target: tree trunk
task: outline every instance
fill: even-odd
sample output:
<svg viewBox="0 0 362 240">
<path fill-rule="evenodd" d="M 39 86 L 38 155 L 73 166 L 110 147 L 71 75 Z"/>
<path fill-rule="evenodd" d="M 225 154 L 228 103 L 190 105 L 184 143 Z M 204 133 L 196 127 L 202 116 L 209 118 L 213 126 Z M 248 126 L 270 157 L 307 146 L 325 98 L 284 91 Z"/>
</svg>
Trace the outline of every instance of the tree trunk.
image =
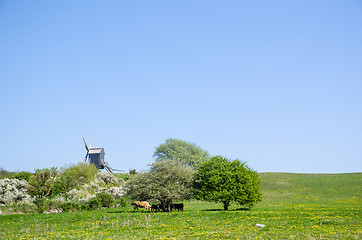
<svg viewBox="0 0 362 240">
<path fill-rule="evenodd" d="M 223 202 L 224 206 L 224 210 L 227 211 L 228 210 L 229 202 Z"/>
</svg>

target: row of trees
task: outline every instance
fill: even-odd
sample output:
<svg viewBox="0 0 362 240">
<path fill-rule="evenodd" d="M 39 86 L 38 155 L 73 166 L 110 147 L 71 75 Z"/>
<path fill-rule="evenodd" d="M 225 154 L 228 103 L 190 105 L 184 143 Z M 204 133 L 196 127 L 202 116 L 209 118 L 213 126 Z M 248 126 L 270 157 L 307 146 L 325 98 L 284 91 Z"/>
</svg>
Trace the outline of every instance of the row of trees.
<svg viewBox="0 0 362 240">
<path fill-rule="evenodd" d="M 251 207 L 261 200 L 261 195 L 259 187 L 259 178 L 256 172 L 249 168 L 246 163 L 238 160 L 231 160 L 221 156 L 210 157 L 209 153 L 196 145 L 182 140 L 169 138 L 164 143 L 157 147 L 154 154 L 155 161 L 151 164 L 149 171 L 125 175 L 118 175 L 107 173 L 102 173 L 93 165 L 82 163 L 58 169 L 56 168 L 37 170 L 33 173 L 21 172 L 12 175 L 12 179 L 7 178 L 0 181 L 0 205 L 24 201 L 31 203 L 34 199 L 40 213 L 44 211 L 47 207 L 60 201 L 61 209 L 82 208 L 95 208 L 109 204 L 113 199 L 124 202 L 123 196 L 127 196 L 136 200 L 158 201 L 164 210 L 168 209 L 169 204 L 175 201 L 193 198 L 202 200 L 222 203 L 226 211 L 232 202 L 243 206 Z M 3 170 L 1 174 L 7 177 L 12 174 Z"/>
<path fill-rule="evenodd" d="M 163 209 L 167 209 L 168 205 L 173 201 L 188 199 L 192 197 L 202 200 L 222 203 L 226 211 L 231 203 L 236 203 L 250 208 L 262 199 L 259 186 L 260 181 L 257 173 L 247 166 L 247 164 L 238 160 L 230 160 L 221 156 L 210 157 L 207 151 L 203 150 L 195 144 L 180 140 L 170 138 L 163 144 L 156 148 L 154 156 L 156 161 L 151 164 L 149 172 L 143 172 L 136 175 L 127 182 L 128 195 L 135 199 L 159 201 Z"/>
<path fill-rule="evenodd" d="M 0 179 L 0 206 L 7 206 L 15 209 L 19 207 L 26 212 L 32 212 L 34 204 L 39 212 L 43 212 L 47 210 L 63 209 L 65 211 L 73 209 L 92 209 L 106 206 L 117 205 L 124 205 L 125 201 L 123 197 L 125 193 L 123 175 L 117 175 L 110 173 L 103 173 L 98 170 L 94 164 L 79 163 L 57 169 L 58 168 L 42 169 L 37 169 L 34 173 L 24 172 L 13 174 L 6 173 L 5 178 Z"/>
</svg>

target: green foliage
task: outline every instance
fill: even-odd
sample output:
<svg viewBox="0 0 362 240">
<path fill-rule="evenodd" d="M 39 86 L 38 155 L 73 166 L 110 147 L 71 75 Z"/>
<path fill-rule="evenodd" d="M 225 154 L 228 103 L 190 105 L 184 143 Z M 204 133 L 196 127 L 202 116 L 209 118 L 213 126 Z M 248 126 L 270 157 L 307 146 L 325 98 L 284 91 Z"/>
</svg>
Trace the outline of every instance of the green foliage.
<svg viewBox="0 0 362 240">
<path fill-rule="evenodd" d="M 260 182 L 259 178 L 256 172 L 252 170 L 245 164 L 237 160 L 231 161 L 220 156 L 216 156 L 204 163 L 200 164 L 198 171 L 195 177 L 194 188 L 196 199 L 214 202 L 220 202 L 224 204 L 224 210 L 228 210 L 229 205 L 233 202 L 249 207 L 254 206 L 257 202 L 261 201 Z"/>
<path fill-rule="evenodd" d="M 24 171 L 20 171 L 22 172 L 15 173 L 17 174 L 13 177 L 19 180 L 26 180 L 28 182 L 30 181 L 32 174 L 32 173 Z"/>
<path fill-rule="evenodd" d="M 125 198 L 120 198 L 116 200 L 114 204 L 120 207 L 126 207 L 127 206 L 127 202 Z"/>
<path fill-rule="evenodd" d="M 96 197 L 92 198 L 87 202 L 87 206 L 88 205 L 90 209 L 99 209 L 102 205 L 101 199 Z"/>
<path fill-rule="evenodd" d="M 164 160 L 159 162 L 155 162 L 152 164 L 149 172 L 142 172 L 135 175 L 126 183 L 128 196 L 136 200 L 148 200 L 152 199 L 157 200 L 161 203 L 164 209 L 173 201 L 192 198 L 191 184 L 192 186 L 193 175 L 195 171 L 193 168 L 184 166 L 180 161 L 172 160 Z"/>
<path fill-rule="evenodd" d="M 128 173 L 113 173 L 114 175 L 115 176 L 119 179 L 125 182 L 126 181 L 127 181 L 131 178 L 130 175 L 132 174 Z"/>
<path fill-rule="evenodd" d="M 101 203 L 101 206 L 104 207 L 108 208 L 112 206 L 112 203 L 113 205 L 115 201 L 111 194 L 105 193 L 98 193 L 96 196 L 96 198 L 99 198 Z"/>
<path fill-rule="evenodd" d="M 61 207 L 62 208 L 64 212 L 72 212 L 78 210 L 82 208 L 80 204 L 73 202 L 66 202 L 62 204 Z"/>
<path fill-rule="evenodd" d="M 61 168 L 60 172 L 57 177 L 54 188 L 52 192 L 52 196 L 54 196 L 65 193 L 72 189 L 87 183 L 88 183 L 96 178 L 95 177 L 98 172 L 99 171 L 95 165 L 80 162 L 76 165 L 70 165 L 69 167 L 65 167 Z"/>
<path fill-rule="evenodd" d="M 182 162 L 186 166 L 190 166 L 196 168 L 201 163 L 209 159 L 209 153 L 196 145 L 197 144 L 187 142 L 183 140 L 174 139 L 169 137 L 164 143 L 157 147 L 153 157 L 155 157 L 156 161 L 169 160 L 177 160 Z"/>
<path fill-rule="evenodd" d="M 15 178 L 13 177 L 17 174 L 15 172 L 11 172 L 6 170 L 1 167 L 0 168 L 0 179 L 10 178 L 8 179 Z"/>
<path fill-rule="evenodd" d="M 28 183 L 27 189 L 30 195 L 36 197 L 36 203 L 38 207 L 40 212 L 42 212 L 44 207 L 44 203 L 43 198 L 49 195 L 52 188 L 54 184 L 54 179 L 56 174 L 56 170 L 53 168 L 51 169 L 47 169 L 39 170 L 41 169 L 36 169 L 29 182 Z"/>
</svg>

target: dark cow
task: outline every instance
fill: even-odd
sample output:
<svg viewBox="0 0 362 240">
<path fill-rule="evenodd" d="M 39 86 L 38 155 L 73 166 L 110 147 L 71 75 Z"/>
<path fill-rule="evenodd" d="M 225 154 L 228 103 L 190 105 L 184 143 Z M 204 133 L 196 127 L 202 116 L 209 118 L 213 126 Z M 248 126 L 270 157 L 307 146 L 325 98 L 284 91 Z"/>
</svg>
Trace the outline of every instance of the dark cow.
<svg viewBox="0 0 362 240">
<path fill-rule="evenodd" d="M 175 210 L 182 211 L 183 211 L 184 205 L 185 204 L 182 203 L 178 204 L 170 204 L 170 211 L 174 210 L 177 211 Z"/>
<path fill-rule="evenodd" d="M 161 210 L 161 204 L 152 204 L 151 207 L 151 211 L 153 211 L 157 212 Z"/>
</svg>

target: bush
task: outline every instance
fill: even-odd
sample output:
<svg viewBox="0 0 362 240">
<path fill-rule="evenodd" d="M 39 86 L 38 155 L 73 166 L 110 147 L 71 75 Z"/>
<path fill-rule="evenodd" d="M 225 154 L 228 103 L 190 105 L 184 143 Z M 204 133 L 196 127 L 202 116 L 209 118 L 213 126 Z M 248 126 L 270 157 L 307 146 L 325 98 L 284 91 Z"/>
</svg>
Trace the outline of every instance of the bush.
<svg viewBox="0 0 362 240">
<path fill-rule="evenodd" d="M 32 174 L 32 173 L 24 171 L 20 171 L 22 172 L 18 172 L 15 176 L 14 178 L 20 180 L 26 180 L 28 182 L 30 181 Z"/>
<path fill-rule="evenodd" d="M 62 208 L 64 212 L 68 212 L 77 210 L 81 209 L 81 205 L 77 203 L 73 202 L 66 202 L 62 204 L 61 207 Z"/>
<path fill-rule="evenodd" d="M 96 197 L 91 198 L 87 203 L 90 209 L 97 209 L 101 207 L 105 207 L 108 208 L 112 206 L 115 202 L 114 198 L 110 194 L 106 193 L 98 193 L 96 196 Z"/>
<path fill-rule="evenodd" d="M 80 186 L 90 182 L 95 179 L 95 177 L 99 170 L 98 170 L 94 164 L 79 163 L 76 165 L 70 165 L 69 167 L 65 167 L 61 168 L 60 172 L 57 177 L 51 195 L 54 196 L 61 194 L 64 194 L 73 189 Z"/>
<path fill-rule="evenodd" d="M 30 203 L 34 202 L 33 201 L 27 190 L 28 183 L 24 180 L 13 179 L 9 179 L 5 178 L 6 179 L 0 179 L 0 205 L 9 205 L 15 203 L 19 201 L 24 201 Z"/>
<path fill-rule="evenodd" d="M 0 168 L 0 179 L 4 179 L 6 178 L 10 179 L 15 177 L 14 176 L 16 175 L 16 173 L 12 172 L 10 172 L 6 170 L 1 167 Z"/>
<path fill-rule="evenodd" d="M 112 173 L 106 173 L 100 172 L 96 174 L 96 177 L 95 182 L 102 187 L 109 187 L 120 186 L 120 185 L 123 181 L 123 179 L 118 178 Z"/>
<path fill-rule="evenodd" d="M 63 205 L 65 201 L 64 197 L 60 197 L 59 195 L 59 197 L 51 199 L 45 199 L 44 204 L 45 210 L 53 210 L 62 208 Z"/>
<path fill-rule="evenodd" d="M 96 198 L 99 198 L 101 203 L 102 208 L 103 207 L 105 207 L 109 208 L 115 201 L 111 194 L 105 193 L 100 193 L 96 195 Z"/>
<path fill-rule="evenodd" d="M 42 169 L 44 170 L 37 169 L 33 175 L 28 183 L 27 187 L 26 187 L 30 195 L 31 195 L 36 198 L 36 203 L 39 209 L 39 212 L 43 212 L 44 209 L 43 198 L 49 195 L 52 188 L 53 188 L 55 176 L 56 174 L 56 170 L 57 169 L 54 168 L 50 169 Z"/>
<path fill-rule="evenodd" d="M 96 197 L 92 198 L 87 202 L 87 206 L 88 205 L 90 209 L 98 209 L 100 208 L 102 204 L 101 203 L 101 199 L 100 199 Z"/>
<path fill-rule="evenodd" d="M 115 201 L 115 205 L 121 207 L 126 207 L 127 206 L 127 202 L 125 198 L 121 198 Z"/>
</svg>

